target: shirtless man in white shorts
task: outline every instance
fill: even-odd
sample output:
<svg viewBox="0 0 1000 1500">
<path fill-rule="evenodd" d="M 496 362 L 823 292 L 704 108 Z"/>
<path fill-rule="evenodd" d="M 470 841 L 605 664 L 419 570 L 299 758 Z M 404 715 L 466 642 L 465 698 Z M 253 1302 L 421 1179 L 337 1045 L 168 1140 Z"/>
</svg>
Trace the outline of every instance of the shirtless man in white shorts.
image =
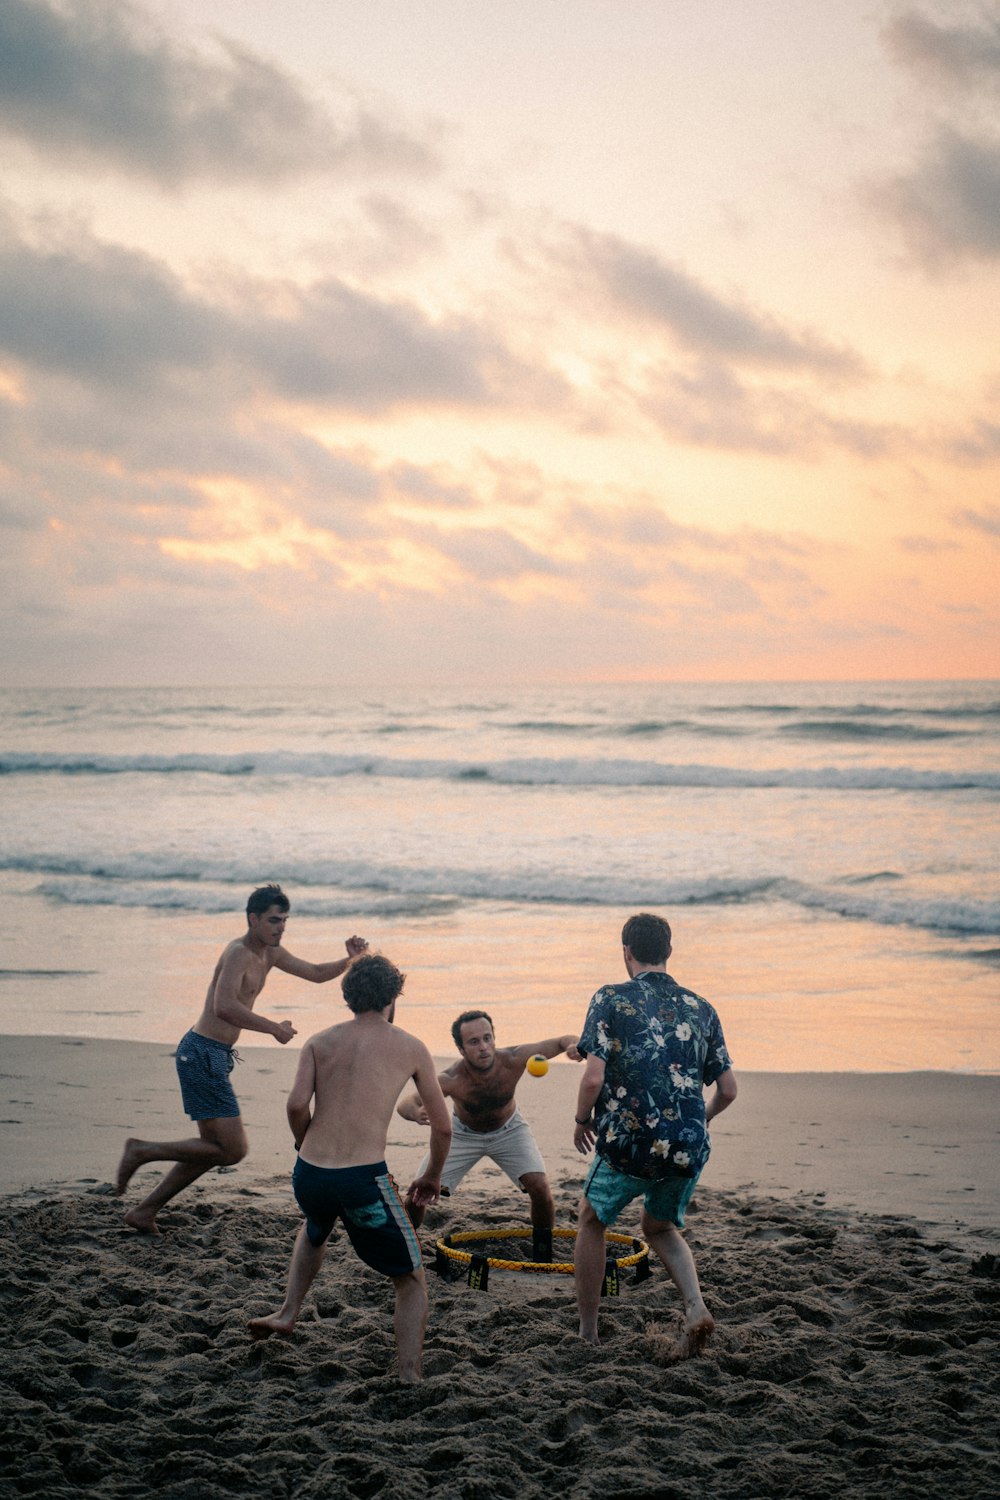
<svg viewBox="0 0 1000 1500">
<path fill-rule="evenodd" d="M 492 1020 L 484 1011 L 472 1010 L 458 1016 L 452 1026 L 452 1035 L 462 1057 L 437 1077 L 445 1097 L 453 1100 L 452 1145 L 441 1177 L 442 1195 L 449 1194 L 483 1157 L 492 1160 L 530 1197 L 534 1261 L 542 1263 L 551 1261 L 555 1207 L 542 1158 L 529 1126 L 521 1115 L 513 1096 L 530 1057 L 540 1055 L 550 1059 L 565 1052 L 574 1062 L 582 1060 L 576 1049 L 577 1036 L 569 1035 L 501 1049 L 496 1048 Z M 398 1102 L 397 1114 L 420 1125 L 430 1123 L 420 1095 L 414 1091 Z M 416 1228 L 423 1222 L 423 1207 L 408 1196 L 405 1207 Z M 418 1176 L 427 1169 L 426 1159 Z"/>
</svg>

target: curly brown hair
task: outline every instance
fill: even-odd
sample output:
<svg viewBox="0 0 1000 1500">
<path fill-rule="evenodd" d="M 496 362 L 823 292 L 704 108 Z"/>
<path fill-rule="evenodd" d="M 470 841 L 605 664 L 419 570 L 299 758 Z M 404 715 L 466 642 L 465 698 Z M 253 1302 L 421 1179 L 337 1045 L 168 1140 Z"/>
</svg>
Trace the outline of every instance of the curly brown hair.
<svg viewBox="0 0 1000 1500">
<path fill-rule="evenodd" d="M 406 977 L 390 960 L 379 954 L 363 954 L 352 963 L 343 976 L 341 986 L 347 1005 L 354 1014 L 383 1011 L 396 999 L 403 989 Z"/>
</svg>

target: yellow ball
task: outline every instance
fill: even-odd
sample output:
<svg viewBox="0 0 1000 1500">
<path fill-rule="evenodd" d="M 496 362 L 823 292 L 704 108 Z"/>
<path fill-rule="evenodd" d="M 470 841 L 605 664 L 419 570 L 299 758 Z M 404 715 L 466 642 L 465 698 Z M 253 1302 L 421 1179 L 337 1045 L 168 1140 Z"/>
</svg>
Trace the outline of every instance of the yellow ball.
<svg viewBox="0 0 1000 1500">
<path fill-rule="evenodd" d="M 532 1076 L 539 1077 L 543 1076 L 547 1073 L 549 1066 L 548 1060 L 542 1055 L 538 1054 L 530 1057 L 527 1063 L 527 1070 Z"/>
</svg>

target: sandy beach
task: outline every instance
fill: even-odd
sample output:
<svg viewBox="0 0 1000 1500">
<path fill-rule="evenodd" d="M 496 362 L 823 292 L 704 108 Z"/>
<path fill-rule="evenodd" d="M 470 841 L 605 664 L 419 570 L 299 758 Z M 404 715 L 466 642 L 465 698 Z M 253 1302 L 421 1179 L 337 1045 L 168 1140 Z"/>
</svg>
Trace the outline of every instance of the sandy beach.
<svg viewBox="0 0 1000 1500">
<path fill-rule="evenodd" d="M 713 1153 L 687 1224 L 718 1335 L 701 1358 L 671 1362 L 679 1302 L 662 1269 L 602 1304 L 602 1346 L 594 1352 L 575 1336 L 572 1277 L 493 1271 L 486 1293 L 432 1275 L 424 1385 L 407 1389 L 392 1377 L 391 1293 L 337 1241 L 293 1340 L 251 1344 L 244 1320 L 278 1304 L 298 1216 L 287 1181 L 292 1158 L 283 1105 L 297 1055 L 285 1049 L 247 1049 L 236 1079 L 252 1148 L 238 1168 L 210 1174 L 162 1213 L 163 1238 L 152 1242 L 125 1229 L 109 1183 L 126 1132 L 161 1138 L 183 1133 L 170 1047 L 19 1036 L 4 1039 L 0 1120 L 4 1310 L 8 1333 L 0 1471 L 2 1493 L 115 1498 L 150 1493 L 181 1500 L 228 1495 L 400 1497 L 669 1496 L 984 1496 L 1000 1489 L 998 1341 L 1000 1079 L 949 1074 L 742 1074 L 739 1103 L 716 1124 Z M 518 1093 L 547 1159 L 560 1226 L 571 1227 L 584 1166 L 570 1144 L 577 1070 L 560 1063 Z M 523 1199 L 494 1168 L 485 1167 L 425 1223 L 423 1238 L 525 1222 Z M 415 1170 L 424 1138 L 419 1128 L 397 1119 L 386 1155 L 400 1182 Z M 135 1201 L 154 1182 L 153 1167 L 136 1176 L 125 1202 Z"/>
</svg>

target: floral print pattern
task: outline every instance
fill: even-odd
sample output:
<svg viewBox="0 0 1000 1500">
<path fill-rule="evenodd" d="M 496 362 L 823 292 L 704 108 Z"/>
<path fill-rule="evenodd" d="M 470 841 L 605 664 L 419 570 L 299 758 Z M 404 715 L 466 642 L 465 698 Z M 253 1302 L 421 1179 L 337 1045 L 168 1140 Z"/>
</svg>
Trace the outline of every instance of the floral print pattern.
<svg viewBox="0 0 1000 1500">
<path fill-rule="evenodd" d="M 639 1178 L 654 1178 L 677 1172 L 687 1176 L 698 1175 L 710 1153 L 702 1090 L 732 1066 L 717 1013 L 707 1001 L 677 984 L 667 973 L 648 970 L 629 982 L 603 986 L 592 998 L 578 1048 L 583 1055 L 594 1055 L 606 1063 L 605 1081 L 595 1109 L 598 1154 L 616 1169 Z"/>
</svg>

